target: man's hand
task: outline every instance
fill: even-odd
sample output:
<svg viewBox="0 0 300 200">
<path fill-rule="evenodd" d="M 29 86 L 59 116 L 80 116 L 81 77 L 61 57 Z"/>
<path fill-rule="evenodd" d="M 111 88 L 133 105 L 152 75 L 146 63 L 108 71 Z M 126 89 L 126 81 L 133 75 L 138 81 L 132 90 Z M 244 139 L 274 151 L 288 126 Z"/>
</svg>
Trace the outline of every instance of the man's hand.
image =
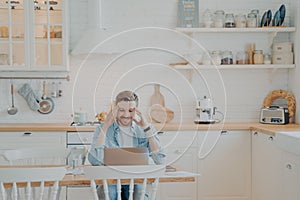
<svg viewBox="0 0 300 200">
<path fill-rule="evenodd" d="M 141 119 L 137 119 L 135 116 L 133 119 L 134 122 L 144 129 L 148 127 L 149 125 L 149 124 L 145 119 L 140 111 L 136 108 L 135 110 L 135 114 Z"/>
</svg>

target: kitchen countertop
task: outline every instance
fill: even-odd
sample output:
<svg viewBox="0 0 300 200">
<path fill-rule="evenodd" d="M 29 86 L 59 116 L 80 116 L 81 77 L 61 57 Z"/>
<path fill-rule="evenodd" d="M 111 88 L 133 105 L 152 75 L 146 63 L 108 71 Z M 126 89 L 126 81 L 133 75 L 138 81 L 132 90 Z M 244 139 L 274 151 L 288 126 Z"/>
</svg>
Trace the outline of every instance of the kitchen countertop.
<svg viewBox="0 0 300 200">
<path fill-rule="evenodd" d="M 195 124 L 192 122 L 188 123 L 177 123 L 157 124 L 153 124 L 157 130 L 163 131 L 192 130 L 250 130 L 262 132 L 267 133 L 265 134 L 275 135 L 276 132 L 283 131 L 300 131 L 300 125 L 298 124 L 277 125 L 263 124 L 255 122 L 230 122 L 214 124 L 206 125 L 208 124 Z M 0 126 L 0 132 L 21 131 L 69 131 L 74 132 L 78 131 L 87 132 L 93 132 L 96 126 L 70 126 L 70 123 L 2 123 Z"/>
</svg>

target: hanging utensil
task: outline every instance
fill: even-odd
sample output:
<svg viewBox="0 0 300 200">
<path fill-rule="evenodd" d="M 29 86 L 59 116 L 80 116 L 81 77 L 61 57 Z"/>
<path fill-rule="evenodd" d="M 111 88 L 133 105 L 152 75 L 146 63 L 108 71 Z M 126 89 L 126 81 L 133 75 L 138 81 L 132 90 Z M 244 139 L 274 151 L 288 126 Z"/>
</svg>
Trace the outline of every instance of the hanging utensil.
<svg viewBox="0 0 300 200">
<path fill-rule="evenodd" d="M 7 111 L 9 115 L 15 115 L 16 114 L 18 110 L 14 105 L 14 86 L 12 80 L 11 83 L 11 87 L 10 92 L 11 90 L 12 105 L 13 106 L 9 107 Z"/>
<path fill-rule="evenodd" d="M 47 114 L 51 113 L 54 109 L 54 102 L 52 98 L 48 97 L 47 98 L 46 91 L 46 81 L 43 81 L 43 94 L 40 102 L 39 103 L 40 107 L 38 111 L 42 114 Z"/>
</svg>

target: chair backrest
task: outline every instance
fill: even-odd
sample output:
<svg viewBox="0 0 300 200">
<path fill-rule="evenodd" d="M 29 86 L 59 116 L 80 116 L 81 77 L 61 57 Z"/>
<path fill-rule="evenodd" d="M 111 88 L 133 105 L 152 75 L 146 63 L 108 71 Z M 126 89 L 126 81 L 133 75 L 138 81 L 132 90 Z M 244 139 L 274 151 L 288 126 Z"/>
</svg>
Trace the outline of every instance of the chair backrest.
<svg viewBox="0 0 300 200">
<path fill-rule="evenodd" d="M 23 148 L 25 149 L 20 149 L 8 150 L 4 151 L 3 155 L 6 160 L 8 161 L 9 165 L 64 165 L 66 164 L 67 150 L 66 148 Z"/>
<path fill-rule="evenodd" d="M 144 198 L 146 191 L 147 183 L 150 179 L 154 179 L 150 195 L 151 199 L 155 199 L 156 194 L 158 186 L 159 178 L 164 175 L 165 171 L 165 165 L 139 165 L 135 166 L 85 166 L 84 171 L 85 175 L 91 180 L 91 187 L 93 192 L 94 200 L 98 200 L 98 196 L 96 186 L 96 180 L 103 180 L 103 185 L 105 197 L 106 200 L 109 200 L 108 189 L 108 184 L 109 184 L 108 180 L 116 180 L 117 184 L 117 190 L 118 200 L 122 199 L 121 198 L 121 185 L 124 185 L 124 183 L 121 184 L 121 180 L 128 179 L 130 180 L 129 185 L 129 199 L 133 200 L 134 184 L 134 179 L 141 179 L 143 180 L 142 184 L 141 199 L 145 199 Z"/>
<path fill-rule="evenodd" d="M 0 187 L 2 198 L 3 200 L 10 199 L 43 199 L 43 196 L 45 196 L 45 181 L 54 181 L 53 185 L 49 191 L 47 199 L 56 199 L 57 197 L 59 186 L 59 180 L 63 179 L 64 175 L 65 175 L 66 171 L 65 167 L 41 167 L 37 168 L 31 167 L 23 168 L 17 167 L 19 168 L 12 168 L 0 168 Z M 32 182 L 40 182 L 39 186 L 33 185 L 40 188 L 37 190 L 33 189 Z M 5 187 L 7 186 L 3 183 L 12 183 L 12 190 L 7 190 Z M 25 188 L 25 192 L 23 193 L 19 191 L 19 187 Z M 21 182 L 25 182 L 26 186 L 19 184 Z"/>
</svg>

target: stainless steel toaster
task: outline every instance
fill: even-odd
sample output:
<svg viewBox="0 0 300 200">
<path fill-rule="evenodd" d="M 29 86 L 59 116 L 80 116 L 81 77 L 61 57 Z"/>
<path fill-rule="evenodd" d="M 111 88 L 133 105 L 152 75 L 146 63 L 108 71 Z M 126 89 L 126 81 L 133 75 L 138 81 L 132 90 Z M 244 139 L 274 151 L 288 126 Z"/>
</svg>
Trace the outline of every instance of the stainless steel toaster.
<svg viewBox="0 0 300 200">
<path fill-rule="evenodd" d="M 260 119 L 260 123 L 269 124 L 288 124 L 289 122 L 289 113 L 287 108 L 285 108 L 277 106 L 269 106 L 271 107 L 262 108 L 261 110 Z"/>
</svg>

